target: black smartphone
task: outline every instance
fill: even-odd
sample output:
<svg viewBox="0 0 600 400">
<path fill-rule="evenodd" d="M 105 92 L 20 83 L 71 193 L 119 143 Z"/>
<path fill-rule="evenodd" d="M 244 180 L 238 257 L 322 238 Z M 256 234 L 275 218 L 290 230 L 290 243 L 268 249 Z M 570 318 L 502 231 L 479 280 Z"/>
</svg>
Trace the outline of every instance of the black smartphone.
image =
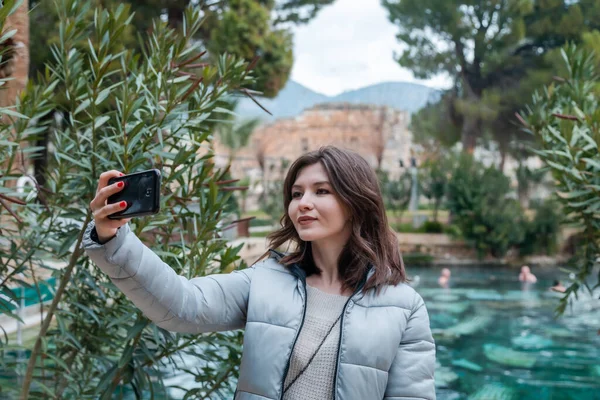
<svg viewBox="0 0 600 400">
<path fill-rule="evenodd" d="M 121 191 L 110 196 L 107 201 L 110 204 L 126 201 L 128 206 L 125 210 L 114 213 L 108 216 L 109 219 L 122 219 L 150 215 L 158 213 L 160 209 L 160 189 L 161 175 L 159 170 L 155 169 L 130 174 L 115 178 L 111 178 L 108 183 L 113 184 L 122 181 L 126 184 Z"/>
</svg>

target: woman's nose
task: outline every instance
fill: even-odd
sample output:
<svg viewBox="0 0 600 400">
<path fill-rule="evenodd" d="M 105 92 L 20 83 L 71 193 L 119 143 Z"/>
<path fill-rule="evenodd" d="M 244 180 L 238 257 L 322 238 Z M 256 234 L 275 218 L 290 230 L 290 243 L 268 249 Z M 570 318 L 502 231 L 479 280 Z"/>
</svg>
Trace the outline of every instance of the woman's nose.
<svg viewBox="0 0 600 400">
<path fill-rule="evenodd" d="M 304 194 L 301 198 L 299 202 L 299 208 L 302 209 L 312 209 L 313 205 L 311 198 L 310 200 L 310 195 L 306 194 Z"/>
</svg>

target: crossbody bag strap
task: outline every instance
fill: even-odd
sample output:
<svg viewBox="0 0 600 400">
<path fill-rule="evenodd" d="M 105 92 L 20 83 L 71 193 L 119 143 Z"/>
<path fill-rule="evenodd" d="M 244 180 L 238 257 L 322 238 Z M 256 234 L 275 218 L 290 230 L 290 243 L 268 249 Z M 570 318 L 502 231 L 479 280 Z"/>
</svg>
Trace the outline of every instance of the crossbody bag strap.
<svg viewBox="0 0 600 400">
<path fill-rule="evenodd" d="M 336 320 L 329 329 L 327 333 L 320 343 L 316 350 L 315 351 L 310 358 L 308 362 L 302 370 L 296 376 L 285 388 L 283 393 L 285 394 L 288 390 L 298 379 L 307 369 L 312 362 L 316 355 L 319 351 L 322 346 L 331 333 L 333 329 L 340 319 L 342 314 L 340 314 Z"/>
</svg>

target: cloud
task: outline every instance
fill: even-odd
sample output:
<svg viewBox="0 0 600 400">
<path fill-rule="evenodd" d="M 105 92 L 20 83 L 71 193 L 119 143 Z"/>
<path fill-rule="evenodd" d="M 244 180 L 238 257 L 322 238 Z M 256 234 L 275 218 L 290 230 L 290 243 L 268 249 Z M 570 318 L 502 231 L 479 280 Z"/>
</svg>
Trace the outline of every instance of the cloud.
<svg viewBox="0 0 600 400">
<path fill-rule="evenodd" d="M 442 75 L 426 81 L 415 79 L 412 72 L 399 66 L 394 59 L 394 52 L 399 52 L 401 47 L 396 38 L 397 29 L 387 18 L 387 12 L 381 5 L 379 0 L 337 0 L 334 4 L 323 9 L 316 18 L 306 25 L 294 28 L 294 53 L 295 61 L 290 78 L 315 91 L 328 95 L 336 95 L 344 91 L 351 90 L 386 81 L 401 81 L 416 82 L 438 88 L 447 88 L 452 83 L 448 77 Z"/>
</svg>

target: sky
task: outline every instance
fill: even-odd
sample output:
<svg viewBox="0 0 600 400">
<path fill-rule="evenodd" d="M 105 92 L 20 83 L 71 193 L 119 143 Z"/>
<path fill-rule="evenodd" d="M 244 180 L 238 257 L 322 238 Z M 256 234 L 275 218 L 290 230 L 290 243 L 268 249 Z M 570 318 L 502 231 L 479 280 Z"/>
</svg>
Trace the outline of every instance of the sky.
<svg viewBox="0 0 600 400">
<path fill-rule="evenodd" d="M 437 88 L 447 88 L 451 86 L 448 76 L 438 76 L 426 81 L 415 79 L 411 71 L 401 67 L 394 59 L 394 51 L 399 52 L 402 48 L 396 38 L 397 29 L 387 18 L 387 12 L 381 5 L 379 0 L 336 0 L 333 4 L 321 10 L 315 19 L 308 24 L 294 28 L 294 54 L 295 60 L 291 74 L 291 79 L 317 92 L 331 96 L 377 83 L 393 81 L 414 82 Z"/>
</svg>

